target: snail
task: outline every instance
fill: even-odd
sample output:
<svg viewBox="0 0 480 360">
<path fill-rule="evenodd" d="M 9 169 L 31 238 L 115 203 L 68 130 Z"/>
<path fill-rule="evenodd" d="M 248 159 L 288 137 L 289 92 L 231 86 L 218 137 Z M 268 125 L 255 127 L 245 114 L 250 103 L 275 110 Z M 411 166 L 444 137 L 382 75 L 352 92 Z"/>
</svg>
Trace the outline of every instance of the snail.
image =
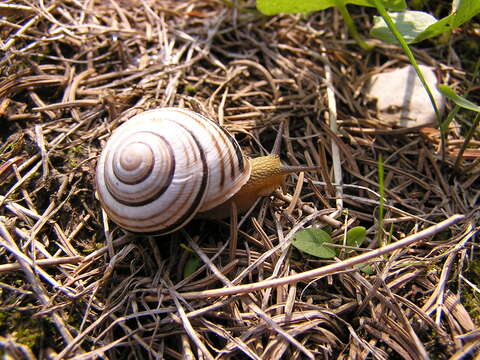
<svg viewBox="0 0 480 360">
<path fill-rule="evenodd" d="M 206 117 L 190 110 L 172 107 L 149 110 L 136 115 L 117 128 L 110 137 L 98 160 L 95 177 L 97 194 L 102 207 L 112 221 L 121 227 L 132 232 L 166 234 L 181 228 L 194 217 L 223 218 L 230 216 L 231 201 L 234 201 L 239 212 L 247 211 L 259 196 L 267 196 L 283 184 L 286 174 L 318 168 L 302 166 L 297 167 L 283 165 L 278 155 L 274 154 L 251 159 L 246 157 L 234 137 L 219 125 Z"/>
</svg>

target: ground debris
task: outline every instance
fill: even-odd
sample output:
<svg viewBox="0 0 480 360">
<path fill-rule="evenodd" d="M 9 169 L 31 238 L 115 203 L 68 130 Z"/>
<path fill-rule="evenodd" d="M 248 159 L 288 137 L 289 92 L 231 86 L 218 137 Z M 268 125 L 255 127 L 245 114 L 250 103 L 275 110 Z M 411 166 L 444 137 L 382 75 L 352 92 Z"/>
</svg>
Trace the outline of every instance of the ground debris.
<svg viewBox="0 0 480 360">
<path fill-rule="evenodd" d="M 454 165 L 465 138 L 461 128 L 450 127 L 443 153 L 437 129 L 397 129 L 379 121 L 375 110 L 362 95 L 367 78 L 387 60 L 399 67 L 407 62 L 399 48 L 380 44 L 369 54 L 345 39 L 347 32 L 334 11 L 266 18 L 255 12 L 252 1 L 243 10 L 212 0 L 188 1 L 113 0 L 109 2 L 89 1 L 21 0 L 1 5 L 0 102 L 0 260 L 0 349 L 5 352 L 56 359 L 123 358 L 225 358 L 282 359 L 310 358 L 441 359 L 473 353 L 478 346 L 478 248 L 475 241 L 479 221 L 480 169 L 475 148 L 466 150 L 462 163 Z M 286 121 L 282 159 L 289 164 L 322 165 L 323 171 L 305 175 L 303 186 L 296 189 L 297 177 L 289 178 L 283 192 L 262 201 L 248 216 L 239 216 L 238 228 L 230 229 L 230 222 L 193 221 L 182 231 L 161 238 L 128 234 L 105 220 L 94 192 L 95 163 L 105 141 L 118 125 L 140 111 L 162 106 L 182 106 L 206 114 L 235 134 L 246 154 L 256 156 L 272 148 L 279 122 Z M 348 229 L 358 224 L 367 228 L 367 240 L 361 249 L 346 249 L 340 240 L 338 259 L 319 260 L 289 247 L 294 231 L 311 225 L 328 230 L 334 239 L 342 239 Z M 318 278 L 297 280 L 296 276 L 379 248 L 414 236 L 427 228 L 432 230 L 416 242 L 369 260 L 369 273 L 353 266 Z M 419 60 L 437 69 L 440 78 L 460 86 L 469 76 L 464 70 L 442 63 L 455 44 L 416 53 Z M 28 343 L 22 335 L 19 318 L 32 317 L 43 335 Z M 379 225 L 379 154 L 383 158 L 385 199 L 383 226 Z M 289 277 L 296 279 L 273 287 L 260 285 Z M 243 289 L 252 285 L 252 289 L 222 296 L 224 289 Z M 446 219 L 454 219 L 445 227 L 435 227 Z M 337 131 L 328 125 L 336 120 Z M 478 135 L 471 143 L 478 148 Z"/>
</svg>

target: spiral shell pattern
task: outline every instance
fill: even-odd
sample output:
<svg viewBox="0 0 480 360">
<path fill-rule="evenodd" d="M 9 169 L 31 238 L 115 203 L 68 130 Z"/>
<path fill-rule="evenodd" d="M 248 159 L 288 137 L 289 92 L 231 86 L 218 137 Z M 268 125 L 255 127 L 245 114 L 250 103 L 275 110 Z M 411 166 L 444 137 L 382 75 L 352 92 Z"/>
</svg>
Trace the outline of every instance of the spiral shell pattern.
<svg viewBox="0 0 480 360">
<path fill-rule="evenodd" d="M 179 108 L 161 108 L 141 113 L 133 117 L 116 129 L 108 141 L 98 161 L 96 173 L 96 186 L 99 199 L 109 218 L 122 227 L 133 232 L 142 232 L 169 233 L 183 226 L 199 211 L 206 211 L 224 202 L 236 193 L 247 181 L 250 175 L 250 164 L 243 156 L 238 144 L 233 137 L 216 123 L 195 112 Z"/>
</svg>

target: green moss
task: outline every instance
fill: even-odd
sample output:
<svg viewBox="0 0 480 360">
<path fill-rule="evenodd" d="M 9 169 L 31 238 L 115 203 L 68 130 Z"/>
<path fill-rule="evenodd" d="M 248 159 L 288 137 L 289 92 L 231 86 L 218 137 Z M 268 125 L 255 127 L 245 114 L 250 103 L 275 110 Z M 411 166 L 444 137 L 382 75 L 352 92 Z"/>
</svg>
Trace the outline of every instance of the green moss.
<svg viewBox="0 0 480 360">
<path fill-rule="evenodd" d="M 75 146 L 68 149 L 66 157 L 66 163 L 69 168 L 73 168 L 77 167 L 80 163 L 82 159 L 82 155 L 84 152 L 81 146 L 80 145 L 76 146 Z"/>
<path fill-rule="evenodd" d="M 452 234 L 449 228 L 448 230 L 442 231 L 434 235 L 433 240 L 433 241 L 440 242 L 445 242 L 452 238 Z"/>
<path fill-rule="evenodd" d="M 197 90 L 194 86 L 190 85 L 186 85 L 185 87 L 185 91 L 190 95 L 195 95 L 197 91 Z"/>
<path fill-rule="evenodd" d="M 3 311 L 0 311 L 0 324 L 6 324 L 7 320 L 7 316 L 6 315 L 7 313 Z"/>
<path fill-rule="evenodd" d="M 469 270 L 470 270 L 472 274 L 474 277 L 474 283 L 477 283 L 478 285 L 478 280 L 480 280 L 480 259 L 476 259 L 478 260 L 472 262 Z"/>
<path fill-rule="evenodd" d="M 475 324 L 478 325 L 480 324 L 480 297 L 475 293 L 469 290 L 463 294 L 463 301 L 464 305 Z"/>
<path fill-rule="evenodd" d="M 105 244 L 101 241 L 97 241 L 97 238 L 98 237 L 94 236 L 84 241 L 79 241 L 78 245 L 82 246 L 82 253 L 87 255 L 99 249 L 103 248 Z"/>
<path fill-rule="evenodd" d="M 92 247 L 86 247 L 83 249 L 83 253 L 86 255 L 93 253 L 96 249 Z"/>
<path fill-rule="evenodd" d="M 4 335 L 8 335 L 14 338 L 16 342 L 24 345 L 31 349 L 38 345 L 44 334 L 44 332 L 41 319 L 36 319 L 31 317 L 32 314 L 15 311 L 0 311 L 0 334 Z"/>
<path fill-rule="evenodd" d="M 469 286 L 464 286 L 462 292 L 463 296 L 463 303 L 473 320 L 476 325 L 480 325 L 480 295 L 473 289 Z M 468 271 L 464 275 L 469 281 L 475 284 L 480 284 L 480 258 L 470 263 Z"/>
<path fill-rule="evenodd" d="M 83 152 L 82 148 L 79 144 L 78 146 L 71 147 L 69 150 L 69 153 L 75 154 L 79 155 L 77 154 L 82 154 Z"/>
</svg>

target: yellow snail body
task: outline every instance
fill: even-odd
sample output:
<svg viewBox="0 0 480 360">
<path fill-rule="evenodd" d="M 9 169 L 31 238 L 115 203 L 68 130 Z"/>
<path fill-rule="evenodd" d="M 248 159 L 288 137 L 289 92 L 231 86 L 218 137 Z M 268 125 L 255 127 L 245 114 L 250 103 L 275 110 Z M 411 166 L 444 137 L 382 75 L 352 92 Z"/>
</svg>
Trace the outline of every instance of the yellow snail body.
<svg viewBox="0 0 480 360">
<path fill-rule="evenodd" d="M 249 160 L 243 155 L 237 142 L 228 132 L 214 122 L 201 115 L 189 110 L 178 108 L 161 108 L 143 112 L 131 118 L 115 130 L 101 153 L 96 170 L 96 190 L 102 206 L 110 219 L 123 228 L 134 232 L 166 234 L 174 231 L 183 226 L 195 216 L 214 218 L 224 218 L 230 215 L 231 200 L 235 202 L 239 211 L 246 211 L 259 196 L 266 196 L 281 185 L 288 173 L 311 169 L 304 167 L 291 167 L 282 165 L 278 155 L 270 155 Z"/>
</svg>

